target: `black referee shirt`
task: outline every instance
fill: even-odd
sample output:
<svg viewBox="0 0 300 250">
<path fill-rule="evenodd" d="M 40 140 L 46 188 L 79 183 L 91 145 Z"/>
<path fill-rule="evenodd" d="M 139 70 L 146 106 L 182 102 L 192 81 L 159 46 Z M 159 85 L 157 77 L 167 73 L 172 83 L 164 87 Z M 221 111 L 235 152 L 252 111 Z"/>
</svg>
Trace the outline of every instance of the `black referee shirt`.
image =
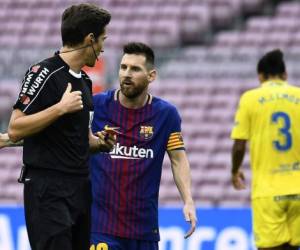
<svg viewBox="0 0 300 250">
<path fill-rule="evenodd" d="M 59 55 L 46 59 L 29 68 L 22 82 L 22 88 L 16 103 L 13 109 L 18 109 L 28 115 L 36 113 L 45 109 L 59 102 L 67 87 L 68 83 L 72 84 L 72 91 L 80 90 L 82 92 L 83 104 L 83 110 L 62 116 L 52 124 L 40 132 L 34 135 L 24 139 L 23 160 L 24 164 L 34 168 L 43 168 L 61 171 L 66 173 L 83 174 L 88 174 L 89 138 L 88 140 L 90 112 L 93 110 L 92 99 L 92 83 L 88 76 L 82 71 L 77 75 L 71 72 L 68 65 L 63 61 Z"/>
</svg>

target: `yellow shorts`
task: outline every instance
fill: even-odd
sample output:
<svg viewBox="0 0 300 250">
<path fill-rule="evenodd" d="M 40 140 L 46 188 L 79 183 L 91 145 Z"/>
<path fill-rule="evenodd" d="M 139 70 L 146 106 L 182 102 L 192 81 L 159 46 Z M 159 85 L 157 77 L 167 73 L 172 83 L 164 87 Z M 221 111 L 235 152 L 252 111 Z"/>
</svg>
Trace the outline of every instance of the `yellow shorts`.
<svg viewBox="0 0 300 250">
<path fill-rule="evenodd" d="M 298 195 L 290 195 L 270 197 L 256 198 L 252 200 L 253 227 L 255 243 L 257 247 L 264 248 L 274 247 L 279 246 L 285 243 L 288 243 L 293 246 L 300 246 L 300 194 Z"/>
</svg>

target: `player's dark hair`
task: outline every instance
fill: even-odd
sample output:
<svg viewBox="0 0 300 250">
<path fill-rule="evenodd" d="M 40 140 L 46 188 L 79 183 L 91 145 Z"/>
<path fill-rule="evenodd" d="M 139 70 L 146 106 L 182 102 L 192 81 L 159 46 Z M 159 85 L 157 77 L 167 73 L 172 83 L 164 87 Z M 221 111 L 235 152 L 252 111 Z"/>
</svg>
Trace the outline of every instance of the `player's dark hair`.
<svg viewBox="0 0 300 250">
<path fill-rule="evenodd" d="M 71 47 L 82 43 L 84 39 L 89 33 L 93 33 L 96 40 L 102 33 L 103 33 L 106 25 L 110 22 L 111 16 L 109 12 L 92 4 L 84 3 L 83 4 L 73 5 L 67 8 L 64 12 L 62 16 L 61 32 L 63 45 L 71 46 Z"/>
<path fill-rule="evenodd" d="M 132 54 L 141 55 L 145 56 L 146 60 L 146 64 L 148 69 L 153 69 L 155 61 L 155 56 L 153 50 L 147 45 L 143 43 L 135 42 L 130 42 L 132 43 L 127 43 L 123 48 L 123 53 L 126 54 Z"/>
<path fill-rule="evenodd" d="M 269 52 L 264 55 L 259 61 L 257 65 L 257 73 L 262 73 L 267 78 L 270 76 L 275 76 L 277 75 L 280 76 L 287 72 L 286 71 L 285 63 L 283 58 L 284 56 L 281 50 L 277 49 Z"/>
</svg>

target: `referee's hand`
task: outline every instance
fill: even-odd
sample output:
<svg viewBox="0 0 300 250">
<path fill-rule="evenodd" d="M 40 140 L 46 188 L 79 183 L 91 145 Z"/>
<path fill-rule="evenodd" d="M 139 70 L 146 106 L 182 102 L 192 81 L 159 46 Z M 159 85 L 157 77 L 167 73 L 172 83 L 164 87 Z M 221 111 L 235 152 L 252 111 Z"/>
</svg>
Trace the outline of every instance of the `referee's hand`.
<svg viewBox="0 0 300 250">
<path fill-rule="evenodd" d="M 72 88 L 72 87 L 71 83 L 68 83 L 68 85 L 59 103 L 59 107 L 61 111 L 62 114 L 71 113 L 78 111 L 83 109 L 82 94 L 82 92 L 80 91 L 75 91 L 71 92 Z"/>
<path fill-rule="evenodd" d="M 97 132 L 96 135 L 98 138 L 98 142 L 99 150 L 103 152 L 107 152 L 111 151 L 116 143 L 117 137 L 115 134 L 111 134 L 105 131 L 99 131 L 101 132 Z"/>
</svg>

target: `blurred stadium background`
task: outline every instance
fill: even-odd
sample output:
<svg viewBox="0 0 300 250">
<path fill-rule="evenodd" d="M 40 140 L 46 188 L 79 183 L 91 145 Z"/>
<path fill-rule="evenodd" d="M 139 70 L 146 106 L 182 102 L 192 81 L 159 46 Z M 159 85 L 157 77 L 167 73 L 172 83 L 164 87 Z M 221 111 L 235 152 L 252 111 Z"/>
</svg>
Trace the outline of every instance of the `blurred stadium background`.
<svg viewBox="0 0 300 250">
<path fill-rule="evenodd" d="M 193 195 L 198 208 L 199 225 L 195 235 L 188 241 L 183 241 L 183 232 L 189 227 L 183 221 L 180 208 L 182 204 L 173 180 L 169 160 L 165 160 L 160 192 L 162 244 L 160 249 L 169 250 L 249 250 L 255 249 L 252 244 L 250 210 L 250 185 L 251 177 L 248 154 L 244 165 L 248 190 L 236 192 L 230 185 L 230 152 L 232 143 L 230 135 L 235 110 L 240 94 L 246 90 L 258 85 L 256 74 L 256 64 L 259 57 L 269 50 L 279 47 L 285 53 L 290 83 L 299 84 L 300 74 L 300 1 L 276 0 L 104 0 L 98 1 L 89 1 L 98 4 L 112 12 L 112 20 L 109 26 L 104 55 L 95 68 L 86 69 L 94 81 L 94 92 L 118 86 L 117 75 L 122 45 L 130 41 L 142 41 L 152 46 L 156 52 L 159 77 L 151 86 L 152 93 L 168 100 L 177 106 L 182 117 L 183 133 L 192 171 Z M 12 107 L 20 87 L 21 80 L 28 67 L 39 60 L 52 55 L 61 46 L 60 31 L 61 14 L 68 5 L 83 1 L 63 0 L 0 0 L 0 132 L 5 132 Z M 22 148 L 10 148 L 0 150 L 0 250 L 29 250 L 26 240 L 22 210 L 22 186 L 16 182 L 22 163 Z"/>
</svg>

